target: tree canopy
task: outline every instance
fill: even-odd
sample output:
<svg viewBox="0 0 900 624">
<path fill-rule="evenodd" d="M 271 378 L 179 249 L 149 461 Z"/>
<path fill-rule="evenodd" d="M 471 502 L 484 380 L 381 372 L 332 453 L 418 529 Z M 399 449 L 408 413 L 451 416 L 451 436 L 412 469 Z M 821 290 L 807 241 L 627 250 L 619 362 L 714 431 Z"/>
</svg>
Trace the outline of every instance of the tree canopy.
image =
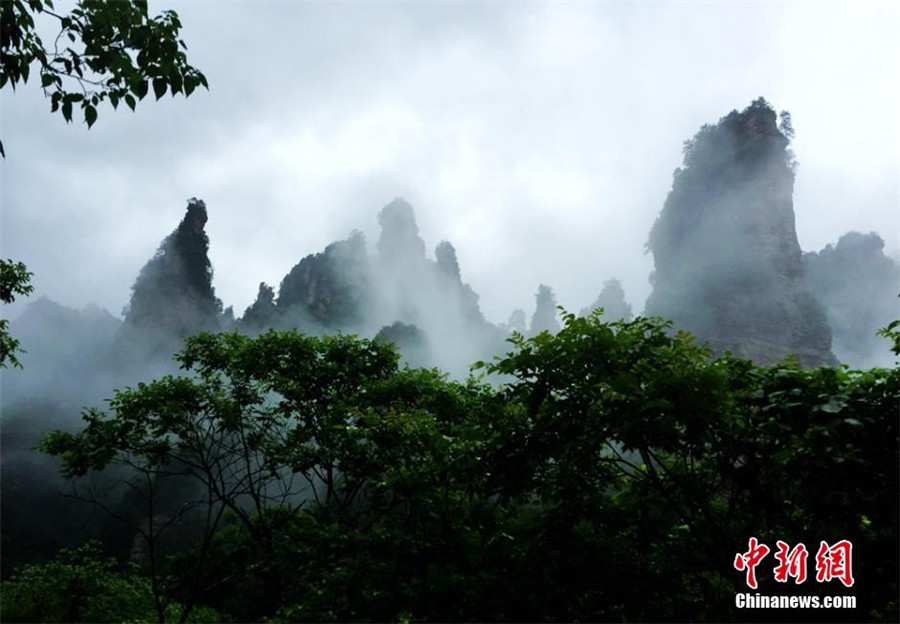
<svg viewBox="0 0 900 624">
<path fill-rule="evenodd" d="M 57 14 L 52 0 L 5 0 L 0 3 L 0 89 L 27 83 L 35 65 L 40 76 L 42 90 L 50 100 L 51 112 L 60 112 L 68 123 L 72 121 L 74 107 L 78 104 L 89 128 L 97 121 L 97 107 L 106 100 L 116 109 L 121 101 L 133 110 L 152 88 L 158 100 L 168 91 L 174 96 L 182 92 L 187 98 L 199 85 L 208 88 L 207 79 L 199 70 L 189 65 L 184 51 L 188 48 L 180 36 L 181 23 L 175 11 L 165 11 L 157 17 L 150 18 L 146 0 L 79 0 L 68 15 Z M 34 289 L 28 284 L 31 276 L 24 264 L 7 260 L 0 265 L 0 291 L 3 303 L 11 303 L 13 295 L 28 295 Z M 14 355 L 21 345 L 9 333 L 7 319 L 0 319 L 0 367 L 20 364 Z M 35 19 L 41 16 L 57 20 L 60 28 L 50 48 L 38 34 Z M 4 145 L 0 140 L 0 157 L 5 157 Z"/>
<path fill-rule="evenodd" d="M 144 482 L 145 512 L 161 520 L 140 526 L 150 541 L 173 529 L 185 506 L 205 510 L 191 546 L 145 570 L 165 604 L 177 604 L 184 619 L 199 605 L 234 620 L 325 621 L 743 620 L 747 614 L 734 609 L 734 594 L 747 589 L 733 562 L 751 535 L 771 543 L 852 540 L 859 615 L 889 621 L 897 617 L 898 433 L 896 406 L 900 396 L 900 368 L 859 371 L 828 367 L 804 370 L 790 361 L 764 368 L 731 356 L 713 357 L 687 333 L 671 334 L 669 324 L 649 318 L 604 323 L 597 312 L 584 319 L 567 314 L 558 334 L 513 335 L 511 353 L 483 367 L 508 381 L 499 389 L 474 379 L 458 383 L 433 370 L 401 368 L 390 346 L 346 336 L 316 337 L 273 331 L 252 339 L 239 334 L 205 334 L 189 339 L 178 358 L 187 373 L 119 391 L 106 410 L 88 410 L 84 431 L 48 434 L 41 448 L 60 457 L 68 474 L 86 474 L 122 463 Z M 841 584 L 781 585 L 763 565 L 758 572 L 761 593 L 848 594 Z M 167 483 L 187 479 L 197 486 L 163 496 Z"/>
<path fill-rule="evenodd" d="M 34 69 L 39 76 L 44 93 L 50 100 L 51 112 L 60 112 L 67 121 L 73 120 L 73 107 L 78 106 L 89 128 L 98 118 L 98 105 L 107 100 L 115 109 L 122 101 L 131 109 L 152 90 L 158 100 L 167 92 L 189 96 L 199 85 L 208 88 L 207 79 L 199 70 L 188 64 L 185 52 L 187 45 L 180 38 L 181 23 L 175 11 L 165 11 L 155 17 L 150 17 L 146 0 L 111 1 L 107 0 L 79 0 L 69 14 L 56 13 L 52 0 L 11 0 L 0 3 L 0 25 L 4 34 L 0 51 L 0 89 L 27 83 Z M 43 16 L 57 20 L 59 30 L 51 45 L 42 40 L 36 27 L 36 19 Z"/>
<path fill-rule="evenodd" d="M 13 302 L 16 296 L 29 294 L 33 291 L 33 287 L 30 283 L 31 274 L 23 263 L 10 260 L 0 260 L 0 303 L 9 304 Z M 16 366 L 21 366 L 16 356 L 16 352 L 21 350 L 19 341 L 11 336 L 8 330 L 8 319 L 0 319 L 0 368 L 4 368 L 9 364 Z"/>
</svg>

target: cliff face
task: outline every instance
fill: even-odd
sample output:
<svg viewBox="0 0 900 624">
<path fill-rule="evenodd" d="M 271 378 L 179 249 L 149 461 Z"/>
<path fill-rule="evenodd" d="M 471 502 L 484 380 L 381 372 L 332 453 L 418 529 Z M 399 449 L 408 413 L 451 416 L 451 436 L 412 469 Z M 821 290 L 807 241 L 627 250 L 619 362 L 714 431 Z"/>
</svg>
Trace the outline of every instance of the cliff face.
<svg viewBox="0 0 900 624">
<path fill-rule="evenodd" d="M 425 243 L 421 238 L 412 206 L 401 198 L 396 198 L 380 210 L 378 220 L 381 229 L 379 239 L 376 245 L 377 254 L 375 258 L 377 288 L 374 308 L 382 317 L 383 324 L 387 325 L 395 321 L 415 325 L 426 331 L 431 311 L 427 303 L 432 296 L 435 288 L 433 268 L 425 257 Z"/>
<path fill-rule="evenodd" d="M 596 308 L 603 308 L 602 318 L 607 321 L 623 320 L 627 322 L 632 320 L 632 307 L 625 299 L 625 292 L 620 282 L 615 279 L 610 279 L 605 282 L 602 290 L 598 297 L 589 307 L 582 309 L 580 315 L 585 317 L 592 313 Z"/>
<path fill-rule="evenodd" d="M 257 297 L 255 301 L 245 312 L 242 319 L 242 326 L 246 329 L 253 330 L 271 328 L 277 326 L 277 312 L 274 289 L 263 282 L 260 282 Z"/>
<path fill-rule="evenodd" d="M 223 304 L 216 298 L 212 282 L 212 266 L 208 256 L 209 242 L 205 227 L 208 218 L 205 202 L 192 198 L 188 204 L 186 214 L 180 224 L 160 245 L 155 255 L 142 269 L 133 287 L 133 292 L 125 317 L 125 326 L 147 336 L 168 337 L 181 337 L 201 331 L 218 329 Z"/>
<path fill-rule="evenodd" d="M 806 367 L 836 362 L 831 350 L 831 335 L 824 312 L 806 286 L 801 251 L 797 240 L 793 204 L 794 165 L 788 138 L 778 125 L 776 112 L 761 97 L 742 112 L 733 111 L 714 125 L 706 125 L 685 146 L 683 167 L 675 171 L 672 189 L 651 232 L 647 248 L 654 254 L 653 290 L 647 302 L 646 313 L 673 319 L 676 328 L 688 329 L 718 352 L 727 350 L 761 364 L 771 363 L 794 353 Z"/>
<path fill-rule="evenodd" d="M 803 258 L 809 285 L 824 306 L 834 337 L 834 350 L 839 359 L 855 367 L 890 366 L 893 360 L 886 341 L 876 336 L 876 330 L 887 325 L 899 316 L 898 294 L 900 290 L 900 266 L 884 254 L 884 241 L 875 233 L 850 232 L 842 236 L 835 245 L 828 245 L 820 251 L 804 254 Z"/>
<path fill-rule="evenodd" d="M 460 316 L 465 323 L 477 326 L 487 323 L 478 304 L 479 297 L 474 291 L 469 284 L 463 283 L 455 249 L 449 241 L 441 241 L 435 249 L 436 265 L 436 280 L 441 290 L 457 310 Z"/>
<path fill-rule="evenodd" d="M 436 246 L 433 260 L 427 258 L 412 206 L 399 197 L 384 207 L 378 215 L 381 232 L 377 246 L 372 309 L 380 324 L 388 326 L 397 322 L 415 326 L 421 333 L 421 339 L 414 342 L 407 341 L 400 346 L 413 345 L 408 351 L 414 361 L 423 362 L 423 352 L 430 356 L 429 365 L 438 365 L 460 374 L 476 359 L 489 357 L 502 349 L 505 333 L 486 321 L 478 305 L 478 296 L 469 285 L 463 282 L 456 250 L 450 242 L 442 241 Z"/>
<path fill-rule="evenodd" d="M 560 330 L 560 325 L 557 319 L 556 300 L 552 288 L 541 283 L 535 296 L 536 302 L 536 307 L 530 323 L 530 330 L 531 334 L 538 334 L 545 331 L 554 334 Z"/>
<path fill-rule="evenodd" d="M 295 327 L 304 332 L 347 331 L 397 342 L 411 362 L 442 366 L 455 372 L 464 371 L 472 361 L 501 352 L 507 334 L 485 320 L 478 305 L 478 295 L 462 279 L 456 251 L 451 243 L 443 240 L 435 247 L 435 260 L 426 257 L 426 246 L 420 235 L 413 207 L 400 197 L 382 208 L 377 217 L 381 230 L 373 254 L 367 250 L 365 238 L 358 233 L 329 245 L 322 252 L 304 257 L 282 280 L 276 298 L 274 290 L 262 283 L 256 300 L 237 323 L 245 331 L 254 332 Z"/>
<path fill-rule="evenodd" d="M 277 307 L 282 318 L 289 322 L 294 314 L 306 315 L 325 328 L 357 328 L 364 322 L 364 301 L 368 298 L 371 279 L 369 261 L 365 247 L 365 240 L 362 234 L 354 233 L 348 239 L 329 244 L 322 253 L 307 256 L 300 261 L 281 282 Z"/>
</svg>

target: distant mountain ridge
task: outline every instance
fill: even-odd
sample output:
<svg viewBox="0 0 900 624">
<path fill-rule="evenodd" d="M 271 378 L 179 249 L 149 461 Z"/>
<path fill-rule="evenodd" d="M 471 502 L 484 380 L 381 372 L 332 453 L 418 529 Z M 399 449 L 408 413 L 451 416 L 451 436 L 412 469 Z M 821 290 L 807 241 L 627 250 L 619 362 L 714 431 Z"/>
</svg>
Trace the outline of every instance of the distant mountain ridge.
<svg viewBox="0 0 900 624">
<path fill-rule="evenodd" d="M 837 363 L 831 339 L 839 356 L 853 364 L 869 363 L 867 353 L 880 347 L 874 331 L 897 315 L 896 295 L 900 288 L 900 268 L 883 254 L 883 241 L 875 234 L 850 233 L 819 252 L 803 254 L 797 239 L 793 203 L 794 166 L 789 115 L 783 113 L 780 127 L 775 110 L 761 97 L 741 112 L 733 111 L 685 143 L 683 166 L 674 172 L 672 188 L 650 233 L 647 247 L 654 257 L 653 288 L 644 313 L 671 319 L 676 329 L 687 329 L 712 347 L 768 365 L 793 353 L 806 366 Z M 471 362 L 504 352 L 510 331 L 531 334 L 560 328 L 552 287 L 539 285 L 533 315 L 517 309 L 506 324 L 489 323 L 479 307 L 479 296 L 463 278 L 460 259 L 450 241 L 439 241 L 429 259 L 411 204 L 397 197 L 377 213 L 381 233 L 372 250 L 363 235 L 357 231 L 303 258 L 285 274 L 277 288 L 260 282 L 256 299 L 237 320 L 215 295 L 206 224 L 209 217 L 204 201 L 189 199 L 184 217 L 138 274 L 123 323 L 110 318 L 101 331 L 120 336 L 101 340 L 114 362 L 130 360 L 130 367 L 177 350 L 182 338 L 204 330 L 238 330 L 252 334 L 274 329 L 296 328 L 306 333 L 347 332 L 396 342 L 411 361 L 465 375 Z M 619 281 L 607 278 L 598 297 L 580 315 L 602 306 L 606 320 L 632 319 L 632 308 Z M 76 333 L 88 321 L 75 312 L 50 314 L 41 305 L 23 315 L 30 332 L 52 317 Z"/>
</svg>

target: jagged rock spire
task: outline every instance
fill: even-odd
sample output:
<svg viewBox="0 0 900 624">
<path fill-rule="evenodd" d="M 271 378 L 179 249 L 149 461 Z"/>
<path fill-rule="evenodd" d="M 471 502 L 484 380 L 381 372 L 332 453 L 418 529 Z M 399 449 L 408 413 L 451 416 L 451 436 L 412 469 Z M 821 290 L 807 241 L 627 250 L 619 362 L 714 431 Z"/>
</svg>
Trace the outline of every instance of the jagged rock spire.
<svg viewBox="0 0 900 624">
<path fill-rule="evenodd" d="M 444 275 L 461 282 L 461 276 L 460 269 L 455 249 L 449 241 L 442 241 L 435 247 L 435 256 L 438 267 Z"/>
<path fill-rule="evenodd" d="M 276 323 L 277 311 L 275 303 L 275 296 L 274 289 L 263 281 L 259 285 L 257 297 L 253 304 L 246 310 L 241 320 L 242 325 L 249 328 L 258 329 L 264 329 L 274 327 Z"/>
<path fill-rule="evenodd" d="M 689 330 L 718 351 L 727 350 L 765 365 L 794 353 L 806 366 L 834 363 L 830 347 L 832 338 L 823 310 L 806 287 L 793 207 L 794 162 L 789 139 L 777 125 L 777 114 L 762 97 L 741 112 L 734 111 L 714 125 L 704 125 L 693 139 L 685 143 L 683 167 L 675 171 L 672 188 L 649 237 L 648 248 L 654 255 L 653 291 L 647 302 L 646 312 L 673 320 L 676 328 Z"/>
<path fill-rule="evenodd" d="M 602 291 L 594 302 L 587 308 L 581 310 L 581 316 L 587 316 L 598 308 L 604 309 L 603 318 L 609 321 L 620 320 L 630 321 L 632 318 L 632 310 L 631 305 L 626 302 L 624 290 L 620 282 L 616 279 L 610 279 L 605 282 Z"/>
<path fill-rule="evenodd" d="M 412 206 L 402 198 L 396 198 L 382 209 L 378 216 L 378 220 L 381 227 L 381 235 L 376 247 L 382 259 L 390 263 L 398 263 L 424 260 L 425 245 L 420 236 Z"/>
<path fill-rule="evenodd" d="M 556 333 L 561 328 L 556 318 L 557 313 L 555 296 L 552 289 L 548 286 L 541 284 L 535 296 L 536 300 L 536 308 L 531 321 L 530 329 L 531 333 L 535 334 L 545 331 L 552 333 Z"/>
<path fill-rule="evenodd" d="M 125 316 L 126 326 L 139 330 L 157 332 L 173 337 L 186 335 L 207 329 L 216 329 L 223 304 L 216 298 L 212 283 L 213 269 L 208 255 L 209 240 L 204 228 L 208 218 L 206 204 L 201 200 L 193 198 L 188 201 L 186 213 L 178 227 L 162 241 L 155 255 L 142 269 L 133 287 L 132 297 Z"/>
</svg>

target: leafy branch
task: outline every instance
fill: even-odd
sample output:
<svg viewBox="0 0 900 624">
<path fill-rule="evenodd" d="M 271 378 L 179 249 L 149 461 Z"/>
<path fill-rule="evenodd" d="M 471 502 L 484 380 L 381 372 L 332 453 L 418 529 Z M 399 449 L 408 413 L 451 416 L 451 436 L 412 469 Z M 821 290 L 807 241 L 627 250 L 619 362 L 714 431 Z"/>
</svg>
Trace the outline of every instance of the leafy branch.
<svg viewBox="0 0 900 624">
<path fill-rule="evenodd" d="M 178 36 L 183 25 L 175 11 L 165 11 L 153 18 L 149 17 L 146 0 L 115 1 L 107 0 L 81 0 L 67 16 L 55 13 L 52 0 L 13 0 L 0 3 L 0 22 L 4 35 L 0 52 L 0 88 L 27 83 L 36 65 L 43 92 L 50 100 L 51 112 L 60 111 L 68 123 L 72 121 L 75 107 L 79 106 L 89 128 L 97 121 L 99 104 L 107 100 L 115 109 L 123 101 L 131 110 L 152 90 L 158 100 L 169 91 L 173 97 L 181 93 L 188 97 L 200 86 L 209 89 L 206 76 L 187 62 L 186 45 Z M 35 16 L 42 14 L 57 19 L 60 29 L 51 49 L 47 48 L 35 29 Z M 60 41 L 69 43 L 61 49 Z M 0 155 L 5 155 L 0 143 Z"/>
</svg>

